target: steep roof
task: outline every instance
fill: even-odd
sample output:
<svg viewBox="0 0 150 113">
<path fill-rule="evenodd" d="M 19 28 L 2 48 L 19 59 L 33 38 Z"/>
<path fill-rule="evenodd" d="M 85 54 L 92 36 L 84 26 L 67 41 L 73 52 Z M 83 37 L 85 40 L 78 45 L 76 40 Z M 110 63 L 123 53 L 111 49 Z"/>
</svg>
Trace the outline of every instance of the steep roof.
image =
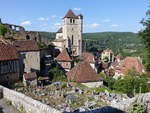
<svg viewBox="0 0 150 113">
<path fill-rule="evenodd" d="M 22 40 L 20 41 L 16 41 L 13 43 L 17 50 L 18 51 L 35 51 L 39 50 L 39 48 L 36 41 L 32 40 Z"/>
<path fill-rule="evenodd" d="M 73 11 L 71 10 L 73 9 L 69 9 L 67 13 L 64 18 L 77 18 L 77 17 Z"/>
<path fill-rule="evenodd" d="M 82 57 L 84 61 L 91 63 L 95 63 L 95 58 L 93 54 L 88 52 L 85 52 L 81 54 L 81 58 Z"/>
<path fill-rule="evenodd" d="M 18 55 L 16 50 L 14 46 L 8 43 L 4 43 L 0 41 L 0 61 L 10 60 L 14 60 L 18 59 Z"/>
<path fill-rule="evenodd" d="M 66 50 L 68 49 L 64 49 L 56 58 L 57 61 L 72 61 L 70 56 L 69 55 L 68 51 Z"/>
<path fill-rule="evenodd" d="M 34 72 L 32 73 L 26 73 L 23 75 L 25 79 L 25 80 L 36 79 L 37 78 L 37 74 Z"/>
<path fill-rule="evenodd" d="M 90 82 L 102 80 L 102 78 L 98 77 L 95 71 L 96 70 L 92 70 L 94 69 L 90 66 L 90 64 L 84 61 L 77 64 L 77 65 L 68 72 L 66 73 L 68 80 L 82 83 L 83 82 Z"/>
<path fill-rule="evenodd" d="M 63 28 L 62 27 L 56 32 L 58 33 L 62 33 L 63 32 Z"/>
</svg>

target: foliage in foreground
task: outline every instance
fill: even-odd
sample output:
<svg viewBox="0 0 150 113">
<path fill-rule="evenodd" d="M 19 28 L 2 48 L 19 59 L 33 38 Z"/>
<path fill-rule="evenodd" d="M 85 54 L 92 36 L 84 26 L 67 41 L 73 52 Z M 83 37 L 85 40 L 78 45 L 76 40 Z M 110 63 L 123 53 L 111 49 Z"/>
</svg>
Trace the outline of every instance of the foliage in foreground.
<svg viewBox="0 0 150 113">
<path fill-rule="evenodd" d="M 115 79 L 104 74 L 105 73 L 100 73 L 100 76 L 104 78 L 104 82 L 107 87 L 112 90 L 117 92 L 126 93 L 133 93 L 131 94 L 138 93 L 144 93 L 149 91 L 149 84 L 148 86 L 149 76 L 147 75 L 139 75 L 136 73 L 130 71 L 128 74 L 130 73 L 130 75 L 125 75 L 125 77 L 117 79 Z"/>
<path fill-rule="evenodd" d="M 130 108 L 129 113 L 146 113 L 146 109 L 143 103 L 134 102 L 134 104 L 133 102 Z"/>
<path fill-rule="evenodd" d="M 143 39 L 146 50 L 145 57 L 145 65 L 148 71 L 150 71 L 150 8 L 146 13 L 146 17 L 147 15 L 146 19 L 143 19 L 142 22 L 141 22 L 145 29 L 138 34 L 143 38 L 141 39 Z"/>
<path fill-rule="evenodd" d="M 55 67 L 49 70 L 50 79 L 51 77 L 52 79 L 52 81 L 67 81 L 66 77 L 63 71 L 57 67 Z"/>
</svg>

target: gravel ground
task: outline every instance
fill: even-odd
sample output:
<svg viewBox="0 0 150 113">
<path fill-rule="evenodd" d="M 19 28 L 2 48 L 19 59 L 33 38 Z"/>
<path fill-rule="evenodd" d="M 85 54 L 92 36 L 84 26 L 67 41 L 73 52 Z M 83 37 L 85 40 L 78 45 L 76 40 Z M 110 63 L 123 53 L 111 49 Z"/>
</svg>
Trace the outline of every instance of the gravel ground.
<svg viewBox="0 0 150 113">
<path fill-rule="evenodd" d="M 14 110 L 16 109 L 11 106 L 5 103 L 7 102 L 3 99 L 0 99 L 0 113 L 20 113 L 16 111 L 18 110 Z"/>
</svg>

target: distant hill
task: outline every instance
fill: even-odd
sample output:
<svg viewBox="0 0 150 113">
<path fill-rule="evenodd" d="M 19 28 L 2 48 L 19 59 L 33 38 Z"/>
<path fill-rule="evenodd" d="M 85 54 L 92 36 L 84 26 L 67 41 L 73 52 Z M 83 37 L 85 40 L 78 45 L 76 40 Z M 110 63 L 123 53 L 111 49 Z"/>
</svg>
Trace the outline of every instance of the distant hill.
<svg viewBox="0 0 150 113">
<path fill-rule="evenodd" d="M 113 50 L 115 54 L 119 54 L 119 53 L 124 56 L 141 56 L 143 54 L 144 50 L 143 44 L 141 39 L 138 35 L 138 34 L 130 32 L 101 32 L 97 33 L 87 33 L 83 34 L 83 38 L 86 44 L 85 45 L 87 46 L 85 46 L 88 51 L 92 49 L 93 48 L 104 49 L 109 48 Z"/>
<path fill-rule="evenodd" d="M 130 32 L 99 32 L 95 33 L 84 33 L 83 36 L 84 46 L 87 51 L 89 51 L 95 48 L 102 50 L 103 49 L 109 48 L 113 50 L 115 54 L 119 54 L 119 53 L 124 56 L 140 56 L 144 53 L 144 49 L 142 41 L 138 35 L 138 34 Z M 55 38 L 55 33 L 45 32 L 40 32 L 41 36 L 46 37 L 50 40 L 56 39 Z"/>
</svg>

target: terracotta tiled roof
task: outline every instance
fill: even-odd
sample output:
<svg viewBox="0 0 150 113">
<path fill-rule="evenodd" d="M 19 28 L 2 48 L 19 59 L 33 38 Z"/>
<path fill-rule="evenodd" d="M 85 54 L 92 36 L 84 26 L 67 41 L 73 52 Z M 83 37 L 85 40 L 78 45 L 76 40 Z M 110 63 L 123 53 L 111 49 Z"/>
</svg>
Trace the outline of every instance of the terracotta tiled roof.
<svg viewBox="0 0 150 113">
<path fill-rule="evenodd" d="M 84 61 L 91 63 L 95 63 L 95 58 L 93 54 L 88 52 L 85 52 L 81 54 L 81 58 L 82 57 Z"/>
<path fill-rule="evenodd" d="M 142 63 L 140 61 L 138 57 L 126 57 L 124 60 L 123 67 L 126 69 L 124 71 L 126 72 L 130 69 L 134 68 L 137 72 L 142 73 L 144 69 L 144 67 Z"/>
<path fill-rule="evenodd" d="M 9 60 L 14 60 L 18 59 L 18 55 L 16 50 L 14 46 L 8 43 L 4 43 L 0 41 L 0 61 Z"/>
<path fill-rule="evenodd" d="M 115 71 L 120 73 L 127 74 L 127 72 L 131 69 L 135 69 L 137 72 L 142 73 L 144 72 L 144 67 L 142 63 L 140 61 L 138 57 L 126 57 L 123 62 L 119 65 L 115 67 Z"/>
<path fill-rule="evenodd" d="M 32 73 L 26 73 L 23 75 L 25 79 L 25 80 L 36 79 L 37 78 L 37 74 L 34 72 Z"/>
<path fill-rule="evenodd" d="M 24 40 L 20 41 L 16 41 L 13 43 L 17 50 L 20 51 L 35 51 L 39 50 L 39 48 L 36 41 L 32 40 Z"/>
<path fill-rule="evenodd" d="M 91 82 L 98 81 L 102 80 L 102 78 L 98 77 L 95 71 L 96 70 L 93 70 L 89 63 L 88 63 L 84 61 L 79 63 L 75 66 L 75 67 L 71 69 L 72 70 L 66 73 L 68 80 L 82 83 L 83 81 L 83 83 L 86 82 Z"/>
<path fill-rule="evenodd" d="M 58 33 L 62 33 L 63 32 L 63 28 L 62 27 L 56 32 Z"/>
<path fill-rule="evenodd" d="M 69 55 L 68 51 L 66 50 L 68 49 L 64 49 L 56 58 L 57 61 L 72 61 L 70 56 Z"/>
<path fill-rule="evenodd" d="M 64 18 L 78 18 L 72 10 L 73 9 L 69 9 L 69 10 L 65 16 Z"/>
</svg>

